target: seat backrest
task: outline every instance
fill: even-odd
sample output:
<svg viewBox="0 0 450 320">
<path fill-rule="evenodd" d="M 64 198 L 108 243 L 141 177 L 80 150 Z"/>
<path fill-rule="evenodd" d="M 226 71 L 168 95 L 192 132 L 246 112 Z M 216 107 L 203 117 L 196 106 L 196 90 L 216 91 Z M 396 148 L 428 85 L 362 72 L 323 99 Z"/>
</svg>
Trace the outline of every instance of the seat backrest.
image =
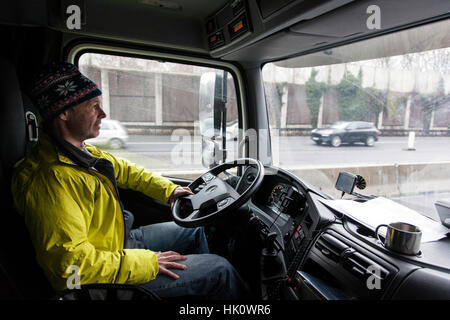
<svg viewBox="0 0 450 320">
<path fill-rule="evenodd" d="M 51 288 L 42 271 L 36 262 L 35 255 L 23 218 L 14 210 L 11 191 L 11 178 L 14 164 L 25 156 L 27 148 L 30 144 L 27 140 L 27 131 L 23 100 L 23 96 L 20 87 L 15 67 L 8 59 L 0 57 L 0 168 L 0 190 L 3 201 L 0 201 L 0 282 L 0 299 L 12 299 L 43 298 L 52 294 Z M 30 103 L 27 99 L 27 107 L 30 107 Z"/>
</svg>

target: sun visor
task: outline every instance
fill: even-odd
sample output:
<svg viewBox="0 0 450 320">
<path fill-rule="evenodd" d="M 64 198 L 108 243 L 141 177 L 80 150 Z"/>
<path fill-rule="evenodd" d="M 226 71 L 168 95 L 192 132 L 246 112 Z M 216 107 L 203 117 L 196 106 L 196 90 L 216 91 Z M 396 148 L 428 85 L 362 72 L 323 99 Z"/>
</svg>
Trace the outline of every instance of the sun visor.
<svg viewBox="0 0 450 320">
<path fill-rule="evenodd" d="M 416 28 L 408 29 L 361 41 L 318 52 L 281 61 L 274 63 L 280 67 L 287 67 L 294 68 L 309 67 L 323 65 L 327 65 L 380 58 L 398 55 L 408 53 L 415 53 L 430 50 L 450 47 L 450 20 L 446 19 Z"/>
</svg>

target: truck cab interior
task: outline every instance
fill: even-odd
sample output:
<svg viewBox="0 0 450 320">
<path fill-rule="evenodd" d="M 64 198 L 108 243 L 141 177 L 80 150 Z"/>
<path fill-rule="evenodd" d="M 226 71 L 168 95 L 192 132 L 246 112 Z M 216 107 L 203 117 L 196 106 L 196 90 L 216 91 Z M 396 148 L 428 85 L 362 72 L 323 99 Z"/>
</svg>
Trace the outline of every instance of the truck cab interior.
<svg viewBox="0 0 450 320">
<path fill-rule="evenodd" d="M 3 227 L 0 244 L 0 299 L 158 299 L 157 293 L 146 293 L 131 285 L 83 284 L 82 289 L 56 292 L 51 288 L 38 264 L 22 217 L 14 211 L 10 186 L 13 167 L 39 140 L 40 116 L 27 91 L 34 74 L 50 61 L 67 61 L 75 64 L 101 87 L 108 117 L 121 122 L 131 137 L 126 147 L 111 151 L 163 174 L 173 181 L 194 190 L 195 198 L 178 200 L 172 212 L 169 206 L 131 190 L 119 190 L 125 207 L 135 215 L 135 226 L 172 220 L 185 227 L 204 226 L 212 252 L 225 257 L 235 266 L 258 300 L 355 300 L 450 299 L 450 267 L 449 210 L 450 176 L 448 146 L 450 134 L 450 3 L 445 0 L 319 0 L 51 0 L 1 2 L 0 33 L 3 45 L 0 54 L 0 126 L 2 213 Z M 388 210 L 380 200 L 416 196 L 444 195 L 435 207 L 440 210 L 433 221 L 438 238 L 420 242 L 420 251 L 406 254 L 386 248 L 387 236 L 361 218 L 335 205 L 345 194 L 353 209 L 370 212 L 364 205 L 375 205 L 374 212 Z M 373 122 L 381 133 L 374 145 L 325 146 L 316 144 L 308 137 L 311 130 L 331 123 L 336 120 Z M 407 142 L 409 132 L 416 133 L 417 151 L 398 150 L 406 157 L 386 163 L 374 161 L 371 165 L 353 164 L 339 159 L 314 171 L 310 169 L 333 153 L 344 151 L 351 159 L 382 148 L 382 142 L 401 137 Z M 394 71 L 384 88 L 369 91 L 371 110 L 345 109 L 345 105 L 357 108 L 370 105 L 341 99 L 343 77 L 349 84 L 359 82 L 365 91 L 396 64 L 405 67 L 420 63 L 412 89 L 405 89 L 412 76 Z M 419 138 L 438 139 L 444 151 L 427 155 L 416 163 L 408 157 L 420 153 Z M 150 143 L 167 158 L 155 159 L 145 150 L 138 154 L 133 151 Z M 377 72 L 354 68 L 359 61 L 377 61 Z M 305 149 L 294 153 L 296 137 L 307 137 Z M 408 97 L 409 91 L 422 95 L 423 108 Z M 382 94 L 396 87 L 400 93 L 388 101 Z M 334 111 L 325 106 L 331 101 L 341 101 Z M 211 196 L 205 192 L 212 183 L 215 190 Z M 362 190 L 367 185 L 364 195 L 355 192 L 355 185 Z M 431 72 L 438 80 L 426 80 Z M 309 102 L 318 100 L 316 109 Z M 426 227 L 421 225 L 423 241 Z"/>
</svg>

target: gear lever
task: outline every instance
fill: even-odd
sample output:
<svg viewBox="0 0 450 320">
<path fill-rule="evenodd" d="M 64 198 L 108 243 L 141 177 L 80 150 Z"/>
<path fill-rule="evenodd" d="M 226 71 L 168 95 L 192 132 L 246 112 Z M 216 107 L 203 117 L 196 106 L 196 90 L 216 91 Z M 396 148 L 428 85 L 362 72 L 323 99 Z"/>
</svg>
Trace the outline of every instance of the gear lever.
<svg viewBox="0 0 450 320">
<path fill-rule="evenodd" d="M 278 254 L 275 249 L 275 240 L 278 233 L 272 232 L 266 235 L 265 242 L 265 247 L 262 251 L 262 273 L 264 277 L 269 278 L 275 276 L 280 272 L 281 268 L 281 264 L 278 257 Z"/>
</svg>

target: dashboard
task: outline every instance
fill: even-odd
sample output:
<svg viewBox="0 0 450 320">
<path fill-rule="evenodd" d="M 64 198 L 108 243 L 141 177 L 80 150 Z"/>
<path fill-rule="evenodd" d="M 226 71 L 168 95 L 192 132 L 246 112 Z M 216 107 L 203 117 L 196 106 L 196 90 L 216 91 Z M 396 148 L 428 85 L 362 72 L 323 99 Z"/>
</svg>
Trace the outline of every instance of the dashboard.
<svg viewBox="0 0 450 320">
<path fill-rule="evenodd" d="M 262 297 L 278 299 L 319 299 L 330 300 L 381 299 L 450 299 L 450 237 L 435 242 L 422 244 L 420 256 L 408 256 L 394 253 L 384 248 L 376 238 L 373 231 L 325 206 L 319 199 L 332 198 L 288 172 L 275 167 L 274 174 L 266 174 L 261 187 L 249 202 L 252 211 L 260 226 L 261 232 L 266 240 L 266 248 L 263 249 L 261 271 Z M 252 169 L 247 169 L 243 175 L 244 179 L 253 174 Z M 247 187 L 241 183 L 238 188 Z M 269 167 L 265 170 L 269 172 L 273 168 Z"/>
</svg>

